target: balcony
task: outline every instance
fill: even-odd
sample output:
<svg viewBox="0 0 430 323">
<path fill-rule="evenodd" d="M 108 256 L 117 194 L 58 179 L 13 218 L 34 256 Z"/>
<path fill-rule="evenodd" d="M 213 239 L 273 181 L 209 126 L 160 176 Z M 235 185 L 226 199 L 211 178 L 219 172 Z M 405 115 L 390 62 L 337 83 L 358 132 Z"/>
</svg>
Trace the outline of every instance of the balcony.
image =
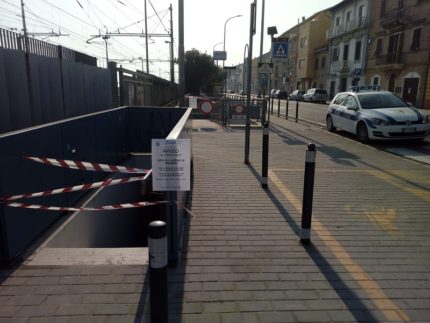
<svg viewBox="0 0 430 323">
<path fill-rule="evenodd" d="M 331 67 L 331 72 L 338 73 L 348 73 L 350 68 L 350 66 L 349 61 L 345 60 L 340 60 L 342 61 L 338 61 L 332 62 Z"/>
<path fill-rule="evenodd" d="M 368 17 L 364 16 L 363 16 L 351 20 L 344 24 L 337 26 L 326 31 L 326 39 L 328 40 L 342 35 L 351 32 L 355 31 L 359 29 L 364 28 L 368 26 Z"/>
<path fill-rule="evenodd" d="M 376 57 L 375 64 L 376 65 L 380 68 L 386 70 L 395 69 L 393 70 L 402 69 L 404 64 L 403 59 L 401 53 L 389 53 L 389 54 Z"/>
<path fill-rule="evenodd" d="M 380 19 L 380 23 L 383 28 L 390 28 L 395 27 L 399 25 L 403 25 L 407 24 L 412 21 L 411 8 L 396 8 L 396 9 L 386 11 L 386 12 L 382 13 Z"/>
</svg>

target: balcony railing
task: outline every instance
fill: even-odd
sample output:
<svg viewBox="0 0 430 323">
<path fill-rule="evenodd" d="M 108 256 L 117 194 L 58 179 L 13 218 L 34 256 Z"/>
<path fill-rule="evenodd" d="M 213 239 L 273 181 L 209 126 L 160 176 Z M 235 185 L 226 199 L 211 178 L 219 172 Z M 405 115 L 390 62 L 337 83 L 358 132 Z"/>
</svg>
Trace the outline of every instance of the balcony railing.
<svg viewBox="0 0 430 323">
<path fill-rule="evenodd" d="M 385 12 L 381 14 L 380 21 L 381 25 L 385 27 L 392 25 L 394 26 L 395 25 L 408 23 L 411 19 L 411 8 L 407 7 L 409 8 L 398 8 L 391 10 L 385 11 Z"/>
<path fill-rule="evenodd" d="M 379 56 L 377 56 L 376 59 L 375 64 L 378 65 L 390 65 L 403 64 L 403 61 L 401 53 L 388 53 L 390 54 Z"/>
<path fill-rule="evenodd" d="M 334 72 L 344 72 L 349 71 L 350 64 L 349 64 L 348 60 L 339 60 L 341 61 L 336 61 L 332 62 L 331 67 L 331 71 Z"/>
<path fill-rule="evenodd" d="M 330 39 L 344 34 L 350 32 L 352 32 L 356 30 L 367 26 L 368 24 L 368 17 L 364 16 L 350 20 L 345 24 L 337 26 L 326 31 L 326 39 Z"/>
</svg>

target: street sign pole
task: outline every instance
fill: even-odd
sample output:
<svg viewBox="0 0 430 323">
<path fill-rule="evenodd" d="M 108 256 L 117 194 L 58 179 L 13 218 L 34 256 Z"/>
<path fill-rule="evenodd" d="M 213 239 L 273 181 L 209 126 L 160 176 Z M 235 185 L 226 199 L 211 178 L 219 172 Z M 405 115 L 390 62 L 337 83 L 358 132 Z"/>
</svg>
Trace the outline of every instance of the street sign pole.
<svg viewBox="0 0 430 323">
<path fill-rule="evenodd" d="M 247 85 L 246 108 L 246 115 L 245 138 L 245 154 L 244 163 L 248 165 L 249 163 L 249 158 L 250 136 L 250 98 L 252 75 L 252 58 L 253 36 L 257 30 L 255 26 L 256 22 L 256 9 L 257 1 L 255 0 L 252 4 L 251 2 L 250 25 L 249 46 L 248 51 L 248 60 L 247 64 L 248 68 L 247 79 Z"/>
</svg>

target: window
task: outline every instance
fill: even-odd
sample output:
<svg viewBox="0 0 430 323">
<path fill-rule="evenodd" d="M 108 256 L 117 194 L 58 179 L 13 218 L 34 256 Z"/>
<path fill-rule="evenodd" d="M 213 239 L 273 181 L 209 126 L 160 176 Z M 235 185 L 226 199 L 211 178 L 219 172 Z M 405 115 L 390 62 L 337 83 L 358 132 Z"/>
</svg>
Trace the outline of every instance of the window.
<svg viewBox="0 0 430 323">
<path fill-rule="evenodd" d="M 319 60 L 317 57 L 315 60 L 315 67 L 313 68 L 318 69 L 319 67 Z"/>
<path fill-rule="evenodd" d="M 383 50 L 383 38 L 378 38 L 376 42 L 375 55 L 376 56 L 378 56 L 382 54 Z"/>
<path fill-rule="evenodd" d="M 350 96 L 348 96 L 346 100 L 345 100 L 343 105 L 347 107 L 357 107 L 357 103 L 354 97 Z"/>
<path fill-rule="evenodd" d="M 340 105 L 343 104 L 343 103 L 345 100 L 347 96 L 346 94 L 338 94 L 335 99 L 334 102 L 334 104 Z"/>
<path fill-rule="evenodd" d="M 386 7 L 386 0 L 382 0 L 381 5 L 381 10 L 380 15 L 381 17 L 385 15 Z"/>
<path fill-rule="evenodd" d="M 422 28 L 418 28 L 413 30 L 412 39 L 411 47 L 409 48 L 413 51 L 417 51 L 416 50 L 420 49 L 420 44 L 421 38 Z"/>
<path fill-rule="evenodd" d="M 339 60 L 339 49 L 340 48 L 337 47 L 333 48 L 332 57 L 332 61 L 334 62 Z"/>
<path fill-rule="evenodd" d="M 344 61 L 348 60 L 349 52 L 349 44 L 345 44 L 343 50 L 343 59 Z"/>
<path fill-rule="evenodd" d="M 401 9 L 404 7 L 404 0 L 398 0 L 398 8 Z"/>
<path fill-rule="evenodd" d="M 379 77 L 378 76 L 374 76 L 373 79 L 372 84 L 375 85 L 379 85 Z"/>
<path fill-rule="evenodd" d="M 356 41 L 355 48 L 355 52 L 354 59 L 356 60 L 360 60 L 361 56 L 361 41 Z"/>
<path fill-rule="evenodd" d="M 305 61 L 307 60 L 303 59 L 300 59 L 299 62 L 299 69 L 301 69 L 305 67 Z"/>
<path fill-rule="evenodd" d="M 389 39 L 388 50 L 388 63 L 399 63 L 400 61 L 401 47 L 402 38 L 402 34 L 394 34 L 396 35 L 391 35 Z"/>
<path fill-rule="evenodd" d="M 346 23 L 348 24 L 350 22 L 351 18 L 351 11 L 348 11 L 346 15 Z"/>
<path fill-rule="evenodd" d="M 337 28 L 340 24 L 340 17 L 337 17 L 335 21 L 335 24 Z"/>
<path fill-rule="evenodd" d="M 307 46 L 307 38 L 305 37 L 300 40 L 300 45 L 302 48 Z"/>
<path fill-rule="evenodd" d="M 359 10 L 359 24 L 363 24 L 364 22 L 364 5 L 360 5 Z"/>
<path fill-rule="evenodd" d="M 322 56 L 321 61 L 321 68 L 325 68 L 326 56 Z"/>
</svg>

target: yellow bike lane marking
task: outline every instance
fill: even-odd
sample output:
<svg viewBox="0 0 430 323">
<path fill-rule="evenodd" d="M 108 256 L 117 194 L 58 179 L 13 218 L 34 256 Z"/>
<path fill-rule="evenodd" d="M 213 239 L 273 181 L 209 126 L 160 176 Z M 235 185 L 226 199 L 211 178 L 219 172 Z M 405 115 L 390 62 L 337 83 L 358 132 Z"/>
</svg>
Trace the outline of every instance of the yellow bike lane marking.
<svg viewBox="0 0 430 323">
<path fill-rule="evenodd" d="M 379 286 L 361 267 L 352 257 L 336 238 L 329 232 L 321 222 L 314 218 L 312 219 L 312 229 L 328 248 L 357 283 L 366 293 L 379 311 L 383 314 L 388 321 L 410 321 L 409 317 L 394 303 L 391 301 Z M 285 197 L 289 201 L 299 214 L 301 214 L 302 203 L 285 185 L 275 174 L 272 170 L 269 170 L 269 177 L 272 181 Z"/>
</svg>

